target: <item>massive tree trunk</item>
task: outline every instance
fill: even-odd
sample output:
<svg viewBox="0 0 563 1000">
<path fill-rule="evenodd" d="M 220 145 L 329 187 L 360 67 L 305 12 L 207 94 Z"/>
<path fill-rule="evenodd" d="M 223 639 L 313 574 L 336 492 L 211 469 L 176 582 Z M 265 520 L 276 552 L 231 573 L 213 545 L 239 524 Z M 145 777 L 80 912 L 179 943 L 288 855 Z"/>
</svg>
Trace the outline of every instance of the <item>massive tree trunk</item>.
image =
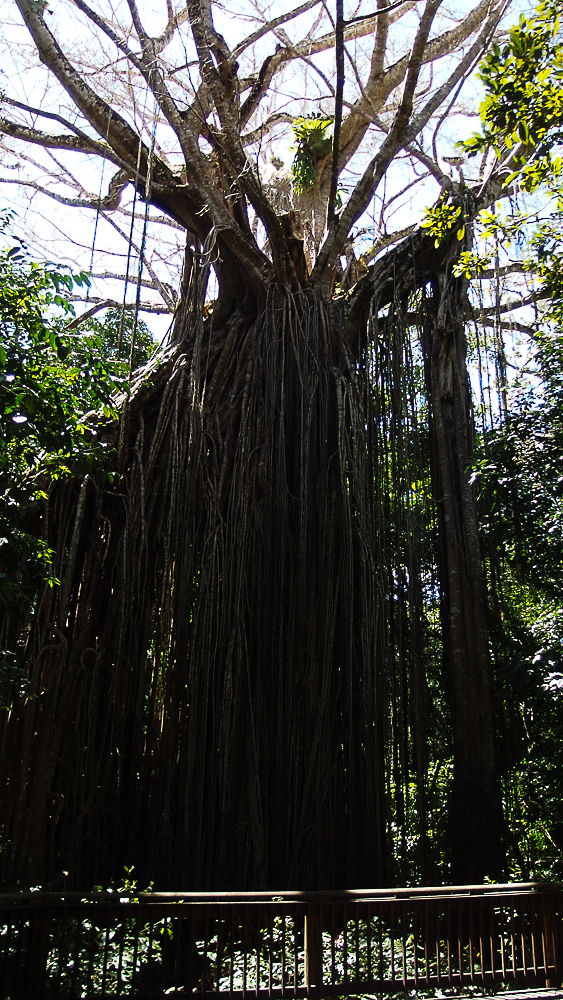
<svg viewBox="0 0 563 1000">
<path fill-rule="evenodd" d="M 122 415 L 118 462 L 123 472 L 112 488 L 94 475 L 61 487 L 54 499 L 48 538 L 56 548 L 61 587 L 42 592 L 29 639 L 32 702 L 13 713 L 5 735 L 4 760 L 20 762 L 10 777 L 8 852 L 2 855 L 6 879 L 37 883 L 65 867 L 73 884 L 85 887 L 133 862 L 139 874 L 166 888 L 320 887 L 380 884 L 388 879 L 385 851 L 383 586 L 374 508 L 371 401 L 365 366 L 358 366 L 345 343 L 342 309 L 328 308 L 315 294 L 270 286 L 264 308 L 239 304 L 220 327 L 188 309 L 177 327 L 169 359 L 141 382 Z"/>
<path fill-rule="evenodd" d="M 465 292 L 463 278 L 455 278 L 446 266 L 433 277 L 431 297 L 425 299 L 425 321 L 422 335 L 428 396 L 430 404 L 434 494 L 438 505 L 440 581 L 444 663 L 452 712 L 454 771 L 449 822 L 452 881 L 459 884 L 482 882 L 485 876 L 497 878 L 502 874 L 501 839 L 502 816 L 495 761 L 492 674 L 487 617 L 487 599 L 476 516 L 475 501 L 470 476 L 473 430 L 470 390 L 466 359 L 467 348 L 461 302 Z"/>
<path fill-rule="evenodd" d="M 410 40 L 388 41 L 389 30 L 410 8 L 346 21 L 339 2 L 335 32 L 316 37 L 318 19 L 297 44 L 285 42 L 263 60 L 262 37 L 282 25 L 277 17 L 231 49 L 214 24 L 211 0 L 192 0 L 179 12 L 167 3 L 160 36 L 152 38 L 133 2 L 127 27 L 76 0 L 78 24 L 96 37 L 103 66 L 110 43 L 126 66 L 123 92 L 114 93 L 114 68 L 95 91 L 59 39 L 41 4 L 16 0 L 38 58 L 75 110 L 77 118 L 47 113 L 64 131 L 51 135 L 37 128 L 37 110 L 15 101 L 30 125 L 3 113 L 0 129 L 16 141 L 100 158 L 117 167 L 105 198 L 85 202 L 82 181 L 73 203 L 112 211 L 126 186 L 188 234 L 185 280 L 171 344 L 123 402 L 119 426 L 97 427 L 115 451 L 109 466 L 54 486 L 44 529 L 61 586 L 42 588 L 22 615 L 5 617 L 0 645 L 19 634 L 19 660 L 30 682 L 24 697 L 16 691 L 1 731 L 3 849 L 0 864 L 5 885 L 43 883 L 63 868 L 76 888 L 117 876 L 125 863 L 161 888 L 331 887 L 380 884 L 402 877 L 408 836 L 416 825 L 418 873 L 431 878 L 426 839 L 426 697 L 422 656 L 422 522 L 413 484 L 425 482 L 409 336 L 409 308 L 462 245 L 436 247 L 423 228 L 380 258 L 361 281 L 352 246 L 377 191 L 399 156 L 420 160 L 466 215 L 473 203 L 419 144 L 433 121 L 438 135 L 447 107 L 493 36 L 506 6 L 499 0 L 477 2 L 452 28 L 449 15 L 440 26 L 440 0 L 424 0 Z M 452 287 L 436 292 L 436 321 L 425 338 L 437 463 L 445 643 L 455 724 L 454 877 L 474 878 L 488 870 L 489 837 L 498 846 L 487 632 L 473 501 L 465 473 L 469 413 L 461 327 L 448 326 Z M 302 200 L 308 237 L 307 255 L 295 211 L 283 215 L 260 167 L 260 153 L 279 115 L 266 108 L 274 78 L 295 59 L 310 61 L 311 44 L 321 56 L 334 46 L 336 79 L 333 154 L 310 159 L 316 183 Z M 375 38 L 368 76 L 345 102 L 345 42 L 370 31 Z M 145 95 L 146 122 L 120 112 L 138 86 Z M 203 316 L 210 258 L 219 290 L 211 315 Z M 339 212 L 335 203 L 345 168 L 356 179 Z M 474 197 L 485 205 L 496 199 L 493 173 Z M 185 30 L 198 59 L 194 83 L 187 63 Z M 343 256 L 349 261 L 338 300 L 333 295 Z M 301 113 L 300 92 L 285 106 L 281 117 Z M 446 72 L 423 72 L 458 52 Z"/>
<path fill-rule="evenodd" d="M 4 884 L 38 884 L 64 869 L 71 885 L 85 889 L 134 863 L 137 875 L 164 889 L 320 888 L 383 885 L 402 876 L 392 850 L 405 851 L 413 780 L 416 784 L 418 871 L 428 874 L 425 802 L 425 694 L 421 655 L 420 527 L 412 510 L 411 483 L 420 476 L 420 459 L 412 452 L 418 432 L 407 316 L 408 298 L 434 280 L 435 294 L 424 335 L 440 498 L 446 659 L 452 683 L 456 764 L 452 818 L 454 880 L 474 879 L 497 870 L 499 835 L 485 606 L 473 501 L 465 470 L 469 451 L 469 398 L 457 285 L 434 279 L 448 253 L 421 233 L 382 258 L 346 299 L 334 302 L 303 282 L 301 288 L 250 278 L 223 252 L 229 272 L 211 316 L 203 319 L 207 266 L 187 257 L 186 278 L 171 345 L 135 385 L 117 426 L 99 430 L 116 448 L 113 481 L 98 473 L 76 478 L 54 489 L 46 533 L 62 585 L 38 594 L 23 657 L 31 681 L 26 701 L 16 699 L 2 734 L 4 850 L 0 856 Z M 286 246 L 295 277 L 304 261 L 293 234 Z"/>
</svg>

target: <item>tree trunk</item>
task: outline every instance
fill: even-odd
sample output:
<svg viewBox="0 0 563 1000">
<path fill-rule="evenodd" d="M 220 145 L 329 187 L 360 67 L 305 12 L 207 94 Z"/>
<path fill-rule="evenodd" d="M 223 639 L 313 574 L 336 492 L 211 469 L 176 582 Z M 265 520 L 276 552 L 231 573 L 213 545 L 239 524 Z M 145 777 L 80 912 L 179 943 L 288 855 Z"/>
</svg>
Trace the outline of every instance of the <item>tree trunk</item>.
<svg viewBox="0 0 563 1000">
<path fill-rule="evenodd" d="M 434 491 L 438 504 L 439 552 L 444 661 L 452 713 L 454 771 L 449 826 L 452 883 L 457 884 L 481 883 L 486 876 L 498 878 L 502 872 L 501 827 L 502 814 L 496 774 L 491 660 L 489 649 L 486 590 L 477 527 L 475 501 L 469 471 L 472 443 L 471 399 L 466 360 L 466 343 L 460 299 L 465 290 L 462 279 L 455 279 L 444 269 L 432 281 L 432 297 L 426 300 L 423 345 L 428 396 L 430 401 Z"/>
<path fill-rule="evenodd" d="M 391 847 L 406 849 L 407 818 L 416 784 L 418 872 L 426 876 L 426 691 L 422 659 L 421 525 L 411 485 L 425 475 L 420 454 L 416 383 L 407 333 L 409 296 L 433 282 L 423 335 L 441 544 L 440 562 L 445 660 L 453 714 L 455 773 L 451 804 L 452 878 L 472 882 L 500 871 L 500 811 L 495 772 L 492 699 L 485 596 L 473 497 L 466 470 L 471 449 L 470 408 L 459 282 L 433 276 L 452 253 L 421 233 L 377 261 L 370 276 L 359 282 L 348 303 L 332 303 L 306 284 L 302 244 L 293 230 L 286 257 L 297 288 L 258 282 L 256 268 L 245 283 L 244 268 L 220 264 L 220 300 L 204 320 L 205 268 L 188 264 L 171 347 L 136 384 L 118 425 L 98 431 L 113 451 L 112 480 L 100 471 L 62 483 L 54 489 L 45 539 L 56 552 L 54 571 L 62 585 L 39 592 L 22 658 L 30 679 L 26 702 L 16 699 L 1 732 L 3 850 L 0 861 L 4 886 L 43 884 L 64 868 L 70 887 L 84 889 L 118 876 L 125 864 L 161 889 L 331 888 L 390 884 L 402 870 Z"/>
<path fill-rule="evenodd" d="M 384 600 L 374 510 L 374 461 L 367 370 L 352 359 L 343 336 L 343 316 L 314 295 L 271 286 L 263 311 L 240 305 L 219 328 L 187 309 L 168 361 L 138 385 L 122 417 L 118 461 L 122 474 L 112 487 L 96 475 L 60 488 L 55 498 L 48 537 L 56 550 L 61 586 L 41 593 L 28 645 L 32 701 L 11 716 L 4 732 L 3 757 L 10 771 L 3 811 L 9 848 L 2 856 L 4 883 L 38 884 L 64 867 L 73 887 L 88 888 L 133 863 L 138 876 L 166 889 L 324 888 L 388 882 L 384 797 Z"/>
</svg>

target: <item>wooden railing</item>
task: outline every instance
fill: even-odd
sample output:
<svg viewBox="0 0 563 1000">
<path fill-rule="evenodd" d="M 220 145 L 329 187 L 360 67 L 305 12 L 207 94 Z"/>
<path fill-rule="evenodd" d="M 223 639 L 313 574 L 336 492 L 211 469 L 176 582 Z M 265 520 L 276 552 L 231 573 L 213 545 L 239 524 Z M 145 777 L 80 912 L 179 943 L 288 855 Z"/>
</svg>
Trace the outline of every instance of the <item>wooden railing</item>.
<svg viewBox="0 0 563 1000">
<path fill-rule="evenodd" d="M 510 983 L 522 986 L 554 985 L 560 981 L 563 909 L 561 887 L 542 884 L 513 884 L 484 886 L 311 893 L 188 894 L 154 893 L 135 897 L 125 894 L 30 893 L 0 896 L 0 999 L 5 1000 L 129 996 L 152 998 L 190 993 L 236 997 L 341 997 L 480 984 L 488 988 Z"/>
</svg>

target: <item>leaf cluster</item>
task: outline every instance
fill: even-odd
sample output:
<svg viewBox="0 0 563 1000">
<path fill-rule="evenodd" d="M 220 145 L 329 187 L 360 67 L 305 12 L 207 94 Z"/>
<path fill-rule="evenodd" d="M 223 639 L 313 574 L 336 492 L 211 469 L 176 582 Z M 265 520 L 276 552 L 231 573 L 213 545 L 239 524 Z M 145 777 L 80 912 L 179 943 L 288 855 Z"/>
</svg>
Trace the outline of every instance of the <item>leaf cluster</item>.
<svg viewBox="0 0 563 1000">
<path fill-rule="evenodd" d="M 521 17 L 519 23 L 512 28 L 504 46 L 495 42 L 481 64 L 479 75 L 487 95 L 481 105 L 482 131 L 462 144 L 470 156 L 491 147 L 500 154 L 519 145 L 515 158 L 516 171 L 507 179 L 508 184 L 520 172 L 521 184 L 531 192 L 555 170 L 560 171 L 561 165 L 553 149 L 563 140 L 563 47 L 558 0 L 550 0 L 538 7 L 531 18 Z"/>
<path fill-rule="evenodd" d="M 451 203 L 447 195 L 433 207 L 425 209 L 425 215 L 420 227 L 427 230 L 429 236 L 434 237 L 434 244 L 437 249 L 449 236 L 453 228 L 460 222 L 456 234 L 458 241 L 463 240 L 465 233 L 465 225 L 462 217 L 462 208 Z"/>
<path fill-rule="evenodd" d="M 0 252 L 0 326 L 2 334 L 0 348 L 0 602 L 11 601 L 26 591 L 26 587 L 37 575 L 56 584 L 50 569 L 51 553 L 41 533 L 42 515 L 51 481 L 91 469 L 110 470 L 110 455 L 91 429 L 87 415 L 94 413 L 109 420 L 116 416 L 114 396 L 128 389 L 129 363 L 116 361 L 116 317 L 111 315 L 108 323 L 90 321 L 90 327 L 79 332 L 67 329 L 75 310 L 64 296 L 75 287 L 87 286 L 90 278 L 84 273 L 75 274 L 51 264 L 38 264 L 30 260 L 23 244 Z M 137 346 L 138 358 L 147 360 L 147 331 L 141 327 Z M 130 342 L 130 329 L 123 342 Z"/>
<path fill-rule="evenodd" d="M 296 146 L 292 147 L 295 153 L 291 168 L 291 174 L 294 190 L 299 196 L 315 185 L 316 179 L 315 163 L 329 155 L 332 150 L 332 137 L 326 135 L 326 131 L 332 124 L 334 118 L 322 114 L 318 112 L 295 119 L 292 127 L 296 142 Z"/>
</svg>

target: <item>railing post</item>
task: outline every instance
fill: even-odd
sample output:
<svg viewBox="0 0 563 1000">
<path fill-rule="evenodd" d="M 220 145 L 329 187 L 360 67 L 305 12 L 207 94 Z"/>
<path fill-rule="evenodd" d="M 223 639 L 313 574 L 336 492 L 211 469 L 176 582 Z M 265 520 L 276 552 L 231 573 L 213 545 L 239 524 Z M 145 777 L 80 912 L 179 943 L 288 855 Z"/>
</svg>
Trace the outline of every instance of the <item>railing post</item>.
<svg viewBox="0 0 563 1000">
<path fill-rule="evenodd" d="M 319 906 L 309 906 L 305 918 L 305 939 L 304 943 L 305 953 L 305 984 L 307 988 L 322 985 L 322 932 L 320 924 Z"/>
<path fill-rule="evenodd" d="M 560 980 L 559 957 L 558 952 L 559 941 L 558 928 L 554 908 L 554 893 L 544 891 L 542 900 L 544 943 L 544 955 L 546 982 L 546 987 L 551 988 L 558 987 Z"/>
<path fill-rule="evenodd" d="M 44 991 L 49 945 L 49 931 L 50 915 L 49 908 L 39 905 L 31 907 L 27 953 L 26 1000 L 41 1000 Z"/>
</svg>

